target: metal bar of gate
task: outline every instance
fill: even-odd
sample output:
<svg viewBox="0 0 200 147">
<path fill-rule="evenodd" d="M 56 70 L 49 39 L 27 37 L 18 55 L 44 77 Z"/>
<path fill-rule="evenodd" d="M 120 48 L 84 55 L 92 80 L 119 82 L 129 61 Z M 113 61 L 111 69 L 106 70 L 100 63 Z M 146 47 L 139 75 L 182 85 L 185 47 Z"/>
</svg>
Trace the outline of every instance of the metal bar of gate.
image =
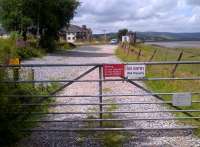
<svg viewBox="0 0 200 147">
<path fill-rule="evenodd" d="M 103 94 L 102 81 L 102 66 L 99 66 L 99 96 L 100 94 L 99 99 L 99 103 L 103 103 L 103 99 L 102 94 Z M 103 112 L 103 105 L 99 105 L 100 109 L 100 112 Z M 100 119 L 103 119 L 103 115 L 104 114 L 100 113 Z M 103 125 L 101 121 L 100 123 L 100 127 L 103 127 Z"/>
<path fill-rule="evenodd" d="M 16 65 L 12 65 L 0 64 L 0 68 L 5 68 L 20 67 L 60 67 L 75 66 L 73 67 L 82 66 L 101 66 L 105 64 L 106 64 L 108 63 L 104 63 L 100 64 L 26 64 Z M 130 65 L 163 65 L 178 64 L 200 64 L 200 61 L 168 61 L 166 62 L 135 62 L 125 63 L 123 64 Z"/>
<path fill-rule="evenodd" d="M 135 96 L 140 97 L 147 96 L 162 95 L 166 95 L 164 96 L 168 95 L 167 96 L 176 94 L 178 93 L 148 93 L 144 94 L 119 94 L 115 95 L 117 94 L 107 95 L 3 95 L 3 97 L 22 98 L 20 97 L 26 98 L 30 98 L 35 97 L 33 98 L 48 97 L 64 98 L 71 97 L 75 98 L 78 97 L 76 98 L 85 97 L 101 97 L 99 96 L 106 97 L 125 97 L 132 96 L 137 97 Z M 200 92 L 178 92 L 181 93 L 191 93 L 193 95 L 200 95 Z"/>
<path fill-rule="evenodd" d="M 47 120 L 31 121 L 25 121 L 27 122 L 31 122 L 35 123 L 33 122 L 44 123 L 61 123 L 76 122 L 101 122 L 102 120 L 102 122 L 106 121 L 104 122 L 109 121 L 160 121 L 175 120 L 180 120 L 195 119 L 200 119 L 200 117 L 167 117 L 165 118 L 135 118 L 119 119 L 80 119 L 64 120 Z"/>
<path fill-rule="evenodd" d="M 114 105 L 158 105 L 171 104 L 174 102 L 170 101 L 167 101 L 163 102 L 138 102 L 122 103 L 66 103 L 50 104 L 10 104 L 10 106 L 53 106 L 51 107 L 56 106 L 54 107 L 59 106 L 88 106 L 90 105 L 93 106 L 91 105 L 95 106 L 99 105 L 100 107 L 100 105 L 104 106 L 109 105 L 113 106 Z M 192 101 L 192 103 L 200 103 L 200 101 Z"/>
<path fill-rule="evenodd" d="M 52 114 L 56 115 L 69 114 L 116 114 L 123 113 L 121 114 L 126 113 L 163 113 L 174 112 L 178 113 L 180 112 L 182 113 L 187 112 L 191 112 L 196 113 L 200 112 L 200 110 L 164 110 L 160 111 L 107 111 L 99 112 L 101 111 L 97 112 L 31 112 L 31 114 L 41 115 L 44 114 Z M 14 112 L 11 114 L 27 114 L 27 112 Z M 5 113 L 8 114 L 10 113 Z M 192 115 L 191 117 L 193 117 Z"/>
<path fill-rule="evenodd" d="M 105 132 L 106 131 L 121 131 L 119 132 L 126 131 L 141 131 L 139 132 L 146 131 L 144 132 L 149 131 L 162 130 L 169 131 L 174 130 L 172 131 L 181 130 L 191 130 L 196 129 L 199 127 L 197 126 L 189 126 L 187 127 L 179 127 L 163 128 L 76 128 L 60 129 L 37 129 L 23 130 L 21 131 L 27 132 L 31 132 L 29 131 L 34 132 L 84 132 L 97 131 L 95 132 L 101 131 Z"/>
<path fill-rule="evenodd" d="M 126 81 L 126 79 L 122 80 L 123 79 L 112 79 L 108 80 L 108 79 L 106 80 L 38 80 L 32 81 L 28 80 L 24 81 L 26 80 L 22 81 L 18 80 L 19 81 L 0 81 L 0 83 L 7 83 L 5 84 L 14 83 L 60 83 L 73 82 L 71 83 L 75 82 L 77 83 L 92 82 L 115 82 Z M 135 81 L 160 81 L 165 80 L 163 81 L 172 80 L 174 81 L 179 80 L 200 80 L 200 77 L 194 77 L 189 78 L 148 78 L 134 79 L 130 79 L 128 80 Z"/>
</svg>

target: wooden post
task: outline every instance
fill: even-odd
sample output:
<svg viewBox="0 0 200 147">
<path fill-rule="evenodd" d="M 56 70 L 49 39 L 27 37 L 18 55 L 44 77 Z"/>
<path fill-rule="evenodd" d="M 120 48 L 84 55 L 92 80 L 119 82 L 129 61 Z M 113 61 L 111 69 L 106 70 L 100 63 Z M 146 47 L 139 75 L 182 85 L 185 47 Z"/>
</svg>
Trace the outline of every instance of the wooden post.
<svg viewBox="0 0 200 147">
<path fill-rule="evenodd" d="M 140 48 L 138 55 L 137 60 L 140 61 L 140 58 L 142 50 Z"/>
<path fill-rule="evenodd" d="M 14 68 L 13 71 L 13 77 L 14 81 L 18 81 L 19 79 L 19 68 Z"/>
<path fill-rule="evenodd" d="M 172 77 L 174 78 L 175 77 L 175 73 L 177 69 L 179 64 L 176 64 L 173 69 L 171 73 Z M 178 62 L 181 61 L 183 55 L 183 51 L 182 51 L 179 56 L 177 60 Z"/>
<path fill-rule="evenodd" d="M 31 80 L 34 81 L 35 77 L 34 79 L 35 76 L 34 71 L 34 69 L 31 69 Z M 33 82 L 32 85 L 34 89 L 35 87 L 35 83 Z"/>
<path fill-rule="evenodd" d="M 134 36 L 134 44 L 135 46 L 137 39 L 137 35 L 135 31 Z"/>
<path fill-rule="evenodd" d="M 129 55 L 130 51 L 130 43 L 128 43 L 127 46 L 127 57 Z"/>
<path fill-rule="evenodd" d="M 150 63 L 154 58 L 157 52 L 157 48 L 155 51 L 154 49 L 154 52 L 149 60 Z"/>
</svg>

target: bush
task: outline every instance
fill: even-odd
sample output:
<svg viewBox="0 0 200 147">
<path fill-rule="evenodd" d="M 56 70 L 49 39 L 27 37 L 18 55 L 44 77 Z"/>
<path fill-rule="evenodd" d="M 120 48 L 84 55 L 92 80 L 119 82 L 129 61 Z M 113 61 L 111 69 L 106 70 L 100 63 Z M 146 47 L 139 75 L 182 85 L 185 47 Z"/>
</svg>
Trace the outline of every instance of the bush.
<svg viewBox="0 0 200 147">
<path fill-rule="evenodd" d="M 34 57 L 43 57 L 41 56 L 45 53 L 40 49 L 30 48 L 31 49 L 25 48 L 17 48 L 17 53 L 18 57 L 20 57 L 22 59 L 28 59 Z"/>
<path fill-rule="evenodd" d="M 48 52 L 54 52 L 56 49 L 56 42 L 54 37 L 48 36 L 42 36 L 42 37 L 39 44 L 40 44 L 40 46 L 46 50 Z"/>
<path fill-rule="evenodd" d="M 57 49 L 60 50 L 70 50 L 76 48 L 76 47 L 77 46 L 72 43 L 63 42 L 59 42 L 58 44 L 57 42 Z"/>
<path fill-rule="evenodd" d="M 34 57 L 40 57 L 44 55 L 45 53 L 45 51 L 43 49 L 37 48 L 37 44 L 38 44 L 36 39 L 29 40 L 25 45 L 26 46 L 18 47 L 16 45 L 16 40 L 20 38 L 17 34 L 13 33 L 9 39 L 0 39 L 0 63 L 2 63 L 6 61 L 11 58 L 15 58 L 17 57 L 21 59 L 28 59 Z"/>
<path fill-rule="evenodd" d="M 26 133 L 22 132 L 22 129 L 28 129 L 34 127 L 36 124 L 28 122 L 26 121 L 37 120 L 39 119 L 39 117 L 34 116 L 30 113 L 33 112 L 47 112 L 48 110 L 48 104 L 53 101 L 51 100 L 53 99 L 48 99 L 42 100 L 37 98 L 31 97 L 26 97 L 22 95 L 26 95 L 30 96 L 37 95 L 48 95 L 50 89 L 51 93 L 52 91 L 55 87 L 49 86 L 46 88 L 42 88 L 39 86 L 35 88 L 30 84 L 25 84 L 21 85 L 15 84 L 0 84 L 0 115 L 0 146 L 4 146 L 13 144 L 14 143 L 26 135 L 29 135 Z M 5 79 L 9 80 L 9 76 L 8 78 L 5 70 L 0 70 L 0 81 L 1 81 Z M 46 104 L 46 107 L 34 106 L 23 106 L 20 104 L 32 104 L 35 103 Z M 10 95 L 16 95 L 16 97 L 7 97 L 8 93 Z M 22 113 L 27 111 L 27 114 Z"/>
</svg>

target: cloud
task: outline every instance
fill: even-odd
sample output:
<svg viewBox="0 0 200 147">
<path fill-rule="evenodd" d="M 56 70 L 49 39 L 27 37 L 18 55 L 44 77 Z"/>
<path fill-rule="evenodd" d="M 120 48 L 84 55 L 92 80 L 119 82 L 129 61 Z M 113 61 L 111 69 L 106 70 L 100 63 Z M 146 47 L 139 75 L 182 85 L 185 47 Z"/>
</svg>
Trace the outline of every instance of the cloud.
<svg viewBox="0 0 200 147">
<path fill-rule="evenodd" d="M 200 0 L 187 0 L 187 3 L 193 5 L 200 5 Z"/>
<path fill-rule="evenodd" d="M 77 14 L 73 21 L 73 23 L 81 25 L 85 24 L 93 29 L 94 33 L 102 33 L 102 30 L 106 29 L 108 33 L 109 32 L 115 32 L 122 28 L 127 28 L 134 31 L 159 31 L 182 32 L 194 32 L 200 30 L 199 23 L 199 15 L 200 9 L 199 11 L 200 0 L 100 0 L 81 0 L 81 5 L 78 10 Z"/>
</svg>

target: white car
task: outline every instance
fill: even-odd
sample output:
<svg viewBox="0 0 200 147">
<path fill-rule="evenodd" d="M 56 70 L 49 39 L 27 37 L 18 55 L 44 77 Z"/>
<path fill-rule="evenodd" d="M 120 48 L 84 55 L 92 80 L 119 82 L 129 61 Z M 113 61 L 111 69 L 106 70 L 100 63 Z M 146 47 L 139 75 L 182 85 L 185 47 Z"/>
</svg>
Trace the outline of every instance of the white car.
<svg viewBox="0 0 200 147">
<path fill-rule="evenodd" d="M 118 40 L 116 39 L 112 39 L 110 42 L 110 44 L 117 44 L 118 42 Z"/>
</svg>

